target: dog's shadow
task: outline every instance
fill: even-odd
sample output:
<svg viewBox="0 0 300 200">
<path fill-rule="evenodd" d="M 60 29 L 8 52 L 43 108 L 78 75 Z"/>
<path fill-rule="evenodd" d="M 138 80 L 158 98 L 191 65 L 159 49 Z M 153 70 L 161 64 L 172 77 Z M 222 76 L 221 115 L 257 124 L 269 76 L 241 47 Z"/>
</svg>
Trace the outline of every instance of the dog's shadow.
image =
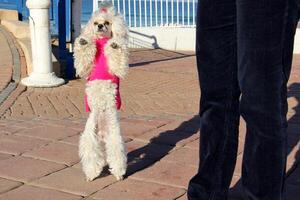
<svg viewBox="0 0 300 200">
<path fill-rule="evenodd" d="M 183 122 L 175 129 L 162 132 L 157 136 L 151 139 L 149 143 L 142 147 L 132 151 L 128 155 L 128 168 L 126 176 L 127 177 L 131 175 L 136 172 L 149 167 L 157 162 L 164 157 L 175 147 L 178 142 L 188 138 L 193 135 L 198 133 L 200 125 L 200 119 L 198 115 L 193 116 L 195 117 Z"/>
</svg>

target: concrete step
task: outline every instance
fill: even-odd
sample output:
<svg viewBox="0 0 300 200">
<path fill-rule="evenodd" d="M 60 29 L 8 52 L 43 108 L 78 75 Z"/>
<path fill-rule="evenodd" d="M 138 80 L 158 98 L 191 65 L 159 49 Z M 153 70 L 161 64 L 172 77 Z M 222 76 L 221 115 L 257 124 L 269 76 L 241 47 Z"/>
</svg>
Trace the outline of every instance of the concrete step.
<svg viewBox="0 0 300 200">
<path fill-rule="evenodd" d="M 27 74 L 31 74 L 31 73 L 33 69 L 32 60 L 32 53 L 31 42 L 30 38 L 21 38 L 23 39 L 18 39 L 18 41 L 24 53 L 26 59 L 27 65 Z M 57 76 L 59 76 L 61 75 L 60 70 L 60 64 L 56 57 L 52 54 L 53 69 Z"/>
<path fill-rule="evenodd" d="M 1 24 L 7 28 L 15 37 L 19 39 L 22 38 L 30 38 L 30 35 L 29 24 L 25 22 L 13 20 L 1 20 Z"/>
<path fill-rule="evenodd" d="M 0 23 L 3 20 L 13 20 L 17 21 L 18 19 L 18 11 L 14 10 L 2 9 L 0 9 Z"/>
</svg>

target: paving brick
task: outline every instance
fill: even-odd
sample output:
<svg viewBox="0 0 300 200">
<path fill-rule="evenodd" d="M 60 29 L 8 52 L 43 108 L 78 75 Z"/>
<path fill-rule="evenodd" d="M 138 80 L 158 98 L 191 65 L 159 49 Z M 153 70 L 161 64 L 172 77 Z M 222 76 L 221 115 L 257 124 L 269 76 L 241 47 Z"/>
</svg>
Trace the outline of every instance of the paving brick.
<svg viewBox="0 0 300 200">
<path fill-rule="evenodd" d="M 134 157 L 150 159 L 157 160 L 167 155 L 173 148 L 172 146 L 159 144 L 151 143 L 146 143 L 134 140 L 130 142 L 126 144 L 126 145 L 128 152 L 128 156 L 130 157 Z"/>
<path fill-rule="evenodd" d="M 235 168 L 234 175 L 239 176 L 241 175 L 242 171 L 242 166 L 243 154 L 241 154 L 237 156 L 236 164 Z"/>
<path fill-rule="evenodd" d="M 38 138 L 52 140 L 52 141 L 59 140 L 65 138 L 69 136 L 75 135 L 79 133 L 78 131 L 72 129 L 68 129 L 68 127 L 64 127 L 52 126 L 48 125 L 47 127 L 46 125 L 43 127 L 39 127 L 28 129 L 22 130 L 24 131 L 19 131 L 15 134 L 20 135 L 21 135 L 33 137 Z"/>
<path fill-rule="evenodd" d="M 22 183 L 6 179 L 0 178 L 0 194 L 2 194 L 6 192 L 22 185 Z"/>
<path fill-rule="evenodd" d="M 30 119 L 32 120 L 28 119 L 30 120 L 20 121 L 13 124 L 14 126 L 20 128 L 20 130 L 28 129 L 31 128 L 44 127 L 45 124 L 40 120 L 34 120 Z"/>
<path fill-rule="evenodd" d="M 4 160 L 12 157 L 12 155 L 11 154 L 1 153 L 0 154 L 0 160 Z"/>
<path fill-rule="evenodd" d="M 11 133 L 4 131 L 0 131 L 0 135 L 11 135 Z"/>
<path fill-rule="evenodd" d="M 82 199 L 82 197 L 69 194 L 63 192 L 36 187 L 25 185 L 2 195 L 0 196 L 0 200 L 42 200 L 40 199 L 47 200 L 77 200 Z"/>
<path fill-rule="evenodd" d="M 200 144 L 200 139 L 196 139 L 196 140 L 189 142 L 184 145 L 184 147 L 192 149 L 197 149 L 198 151 Z"/>
<path fill-rule="evenodd" d="M 246 141 L 240 138 L 239 139 L 238 150 L 237 154 L 238 152 L 238 155 L 242 154 L 244 150 L 245 142 Z"/>
<path fill-rule="evenodd" d="M 59 141 L 59 142 L 64 143 L 71 145 L 75 145 L 78 146 L 79 142 L 80 135 L 78 134 L 79 135 L 75 135 L 73 136 L 67 137 Z"/>
<path fill-rule="evenodd" d="M 141 135 L 146 132 L 155 128 L 156 128 L 155 126 L 147 124 L 146 122 L 140 122 L 138 123 L 134 122 L 122 121 L 120 122 L 121 126 L 122 135 L 123 135 L 127 137 L 134 138 L 138 136 L 139 135 Z"/>
<path fill-rule="evenodd" d="M 70 166 L 74 164 L 79 162 L 78 150 L 77 146 L 60 143 L 52 143 L 48 145 L 35 150 L 23 154 L 23 156 L 36 158 L 39 159 L 55 162 L 63 164 Z"/>
<path fill-rule="evenodd" d="M 44 176 L 64 168 L 66 167 L 63 165 L 45 161 L 28 158 L 27 158 L 19 156 L 9 159 L 0 161 L 0 177 L 1 177 L 18 181 L 24 182 L 28 182 L 33 180 Z"/>
<path fill-rule="evenodd" d="M 177 132 L 181 132 L 196 133 L 199 131 L 200 127 L 200 119 L 198 115 L 197 115 L 178 120 L 176 120 L 160 128 L 163 130 L 167 130 L 165 131 L 172 130 L 173 130 Z"/>
<path fill-rule="evenodd" d="M 171 152 L 167 155 L 161 159 L 161 161 L 165 161 L 173 163 L 174 163 L 175 166 L 178 163 L 189 166 L 198 167 L 199 163 L 199 150 L 182 147 L 182 148 L 175 149 L 175 150 Z"/>
<path fill-rule="evenodd" d="M 183 188 L 187 188 L 189 180 L 196 174 L 197 170 L 197 168 L 184 165 L 165 162 L 158 162 L 152 166 L 134 174 L 132 177 L 133 178 L 140 180 L 164 184 L 171 186 Z"/>
<path fill-rule="evenodd" d="M 46 120 L 42 120 L 44 124 L 52 125 L 55 124 L 57 126 L 59 126 L 71 128 L 79 131 L 83 131 L 84 129 L 87 118 L 83 118 L 83 120 L 78 120 L 64 119 L 57 120 L 57 119 Z"/>
<path fill-rule="evenodd" d="M 23 129 L 20 127 L 14 126 L 16 125 L 12 125 L 6 124 L 8 125 L 4 126 L 1 127 L 1 131 L 7 132 L 10 133 L 14 133 Z"/>
<path fill-rule="evenodd" d="M 199 133 L 177 132 L 179 131 L 175 130 L 162 130 L 162 128 L 160 128 L 148 132 L 144 134 L 137 137 L 137 139 L 141 140 L 142 141 L 155 143 L 159 144 L 163 144 L 175 146 L 182 146 L 195 140 L 199 138 Z"/>
<path fill-rule="evenodd" d="M 161 127 L 172 122 L 174 120 L 166 119 L 155 119 L 139 118 L 122 118 L 121 121 L 123 122 L 127 122 L 133 124 L 131 123 L 138 124 L 143 124 L 141 125 L 147 124 L 149 126 L 153 126 L 153 128 L 156 128 Z"/>
<path fill-rule="evenodd" d="M 135 157 L 129 157 L 128 160 L 128 164 L 127 169 L 126 176 L 130 177 L 133 174 L 142 170 L 146 169 L 151 166 L 155 163 L 158 162 L 152 159 L 141 158 Z"/>
<path fill-rule="evenodd" d="M 168 186 L 136 180 L 126 179 L 126 180 L 119 182 L 108 187 L 96 193 L 93 198 L 97 200 L 114 200 L 122 198 L 128 200 L 141 200 L 141 198 L 144 200 L 172 200 L 182 195 L 185 191 L 185 190 Z"/>
<path fill-rule="evenodd" d="M 91 182 L 87 182 L 83 173 L 80 169 L 75 168 L 71 167 L 72 168 L 67 168 L 58 172 L 57 172 L 33 182 L 32 184 L 38 186 L 43 187 L 74 194 L 78 195 L 85 196 L 89 195 L 117 181 L 116 180 L 113 176 L 108 176 L 100 177 L 95 180 Z"/>
<path fill-rule="evenodd" d="M 45 140 L 34 138 L 26 137 L 14 135 L 0 135 L 0 152 L 12 154 L 14 155 L 18 155 L 27 151 L 37 148 L 46 144 L 50 142 Z"/>
</svg>

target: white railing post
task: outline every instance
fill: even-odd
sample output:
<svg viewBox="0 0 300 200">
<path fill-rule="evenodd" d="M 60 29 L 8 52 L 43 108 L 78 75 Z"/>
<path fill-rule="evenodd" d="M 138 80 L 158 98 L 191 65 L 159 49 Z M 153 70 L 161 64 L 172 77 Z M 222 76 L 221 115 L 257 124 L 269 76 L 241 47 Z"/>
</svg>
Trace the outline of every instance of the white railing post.
<svg viewBox="0 0 300 200">
<path fill-rule="evenodd" d="M 190 0 L 187 0 L 188 8 L 188 12 L 187 17 L 188 15 L 188 26 L 190 26 Z"/>
<path fill-rule="evenodd" d="M 57 77 L 53 71 L 52 58 L 52 50 L 50 40 L 50 25 L 49 16 L 50 0 L 27 0 L 26 4 L 29 9 L 30 13 L 29 19 L 31 39 L 32 55 L 33 72 L 26 78 L 22 79 L 21 83 L 27 86 L 38 87 L 53 87 L 58 86 L 64 84 L 64 80 Z"/>
<path fill-rule="evenodd" d="M 155 0 L 155 16 L 156 20 L 155 18 L 156 22 L 156 28 L 158 25 L 158 2 L 157 1 L 159 0 Z"/>
<path fill-rule="evenodd" d="M 131 5 L 130 0 L 128 0 L 128 19 L 129 23 L 128 24 L 130 28 L 131 26 Z"/>
<path fill-rule="evenodd" d="M 137 27 L 137 23 L 136 14 L 136 0 L 134 0 L 134 27 Z"/>
<path fill-rule="evenodd" d="M 147 2 L 148 1 L 144 0 L 144 6 L 145 12 L 144 10 L 145 14 L 145 20 L 144 18 L 145 22 L 145 27 L 147 27 Z"/>
<path fill-rule="evenodd" d="M 93 12 L 97 11 L 99 7 L 99 1 L 97 0 L 93 0 Z"/>
<path fill-rule="evenodd" d="M 171 0 L 171 10 L 172 8 L 171 13 L 171 21 L 173 27 L 174 25 L 174 0 Z"/>
<path fill-rule="evenodd" d="M 142 27 L 142 15 L 141 8 L 142 10 L 141 0 L 139 0 L 139 13 L 140 17 L 139 15 L 140 23 L 140 27 Z"/>
<path fill-rule="evenodd" d="M 162 27 L 163 23 L 163 0 L 161 0 L 161 20 L 160 24 Z"/>
<path fill-rule="evenodd" d="M 195 18 L 196 16 L 195 11 L 196 13 L 195 6 L 195 0 L 193 0 L 193 26 L 195 26 Z"/>
<path fill-rule="evenodd" d="M 120 0 L 118 0 L 117 3 L 118 4 L 117 7 L 119 14 L 120 12 Z"/>
<path fill-rule="evenodd" d="M 184 0 L 182 2 L 182 25 L 184 25 Z"/>
<path fill-rule="evenodd" d="M 177 16 L 177 26 L 179 26 L 179 16 L 180 18 L 179 11 L 179 0 L 177 0 L 177 14 L 176 12 Z"/>
<path fill-rule="evenodd" d="M 132 2 L 129 0 L 127 4 L 125 0 L 121 0 L 124 2 L 120 2 L 120 0 L 115 0 L 117 5 L 115 5 L 120 12 L 120 4 L 123 3 L 123 10 L 124 16 L 129 15 L 125 18 L 128 20 L 129 27 L 148 27 L 169 25 L 175 26 L 188 27 L 195 26 L 196 16 L 196 6 L 198 1 L 194 0 L 133 0 L 133 10 L 131 6 Z M 132 10 L 134 12 L 131 14 Z"/>
<path fill-rule="evenodd" d="M 123 15 L 125 21 L 126 19 L 126 9 L 125 0 L 123 0 Z"/>
<path fill-rule="evenodd" d="M 169 24 L 168 15 L 169 15 L 168 10 L 168 0 L 166 0 L 166 5 L 165 3 L 166 7 L 166 24 L 168 25 Z"/>
<path fill-rule="evenodd" d="M 153 22 L 152 14 L 152 10 L 153 12 L 152 7 L 152 0 L 150 0 L 150 27 L 154 26 L 153 25 L 153 24 L 152 20 Z"/>
</svg>

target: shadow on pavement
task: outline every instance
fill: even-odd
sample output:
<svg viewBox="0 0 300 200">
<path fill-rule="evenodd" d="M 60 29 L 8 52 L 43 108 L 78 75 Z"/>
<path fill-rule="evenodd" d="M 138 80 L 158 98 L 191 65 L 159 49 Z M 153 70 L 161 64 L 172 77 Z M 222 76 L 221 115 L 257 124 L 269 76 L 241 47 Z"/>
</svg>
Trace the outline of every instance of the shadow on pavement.
<svg viewBox="0 0 300 200">
<path fill-rule="evenodd" d="M 148 144 L 140 148 L 130 152 L 128 155 L 128 162 L 129 164 L 127 172 L 127 177 L 138 171 L 146 168 L 152 165 L 168 154 L 175 147 L 178 142 L 188 138 L 195 134 L 197 134 L 199 130 L 200 117 L 197 115 L 187 121 L 185 121 L 179 126 L 173 130 L 169 130 L 161 133 L 156 137 L 152 138 Z"/>
</svg>

